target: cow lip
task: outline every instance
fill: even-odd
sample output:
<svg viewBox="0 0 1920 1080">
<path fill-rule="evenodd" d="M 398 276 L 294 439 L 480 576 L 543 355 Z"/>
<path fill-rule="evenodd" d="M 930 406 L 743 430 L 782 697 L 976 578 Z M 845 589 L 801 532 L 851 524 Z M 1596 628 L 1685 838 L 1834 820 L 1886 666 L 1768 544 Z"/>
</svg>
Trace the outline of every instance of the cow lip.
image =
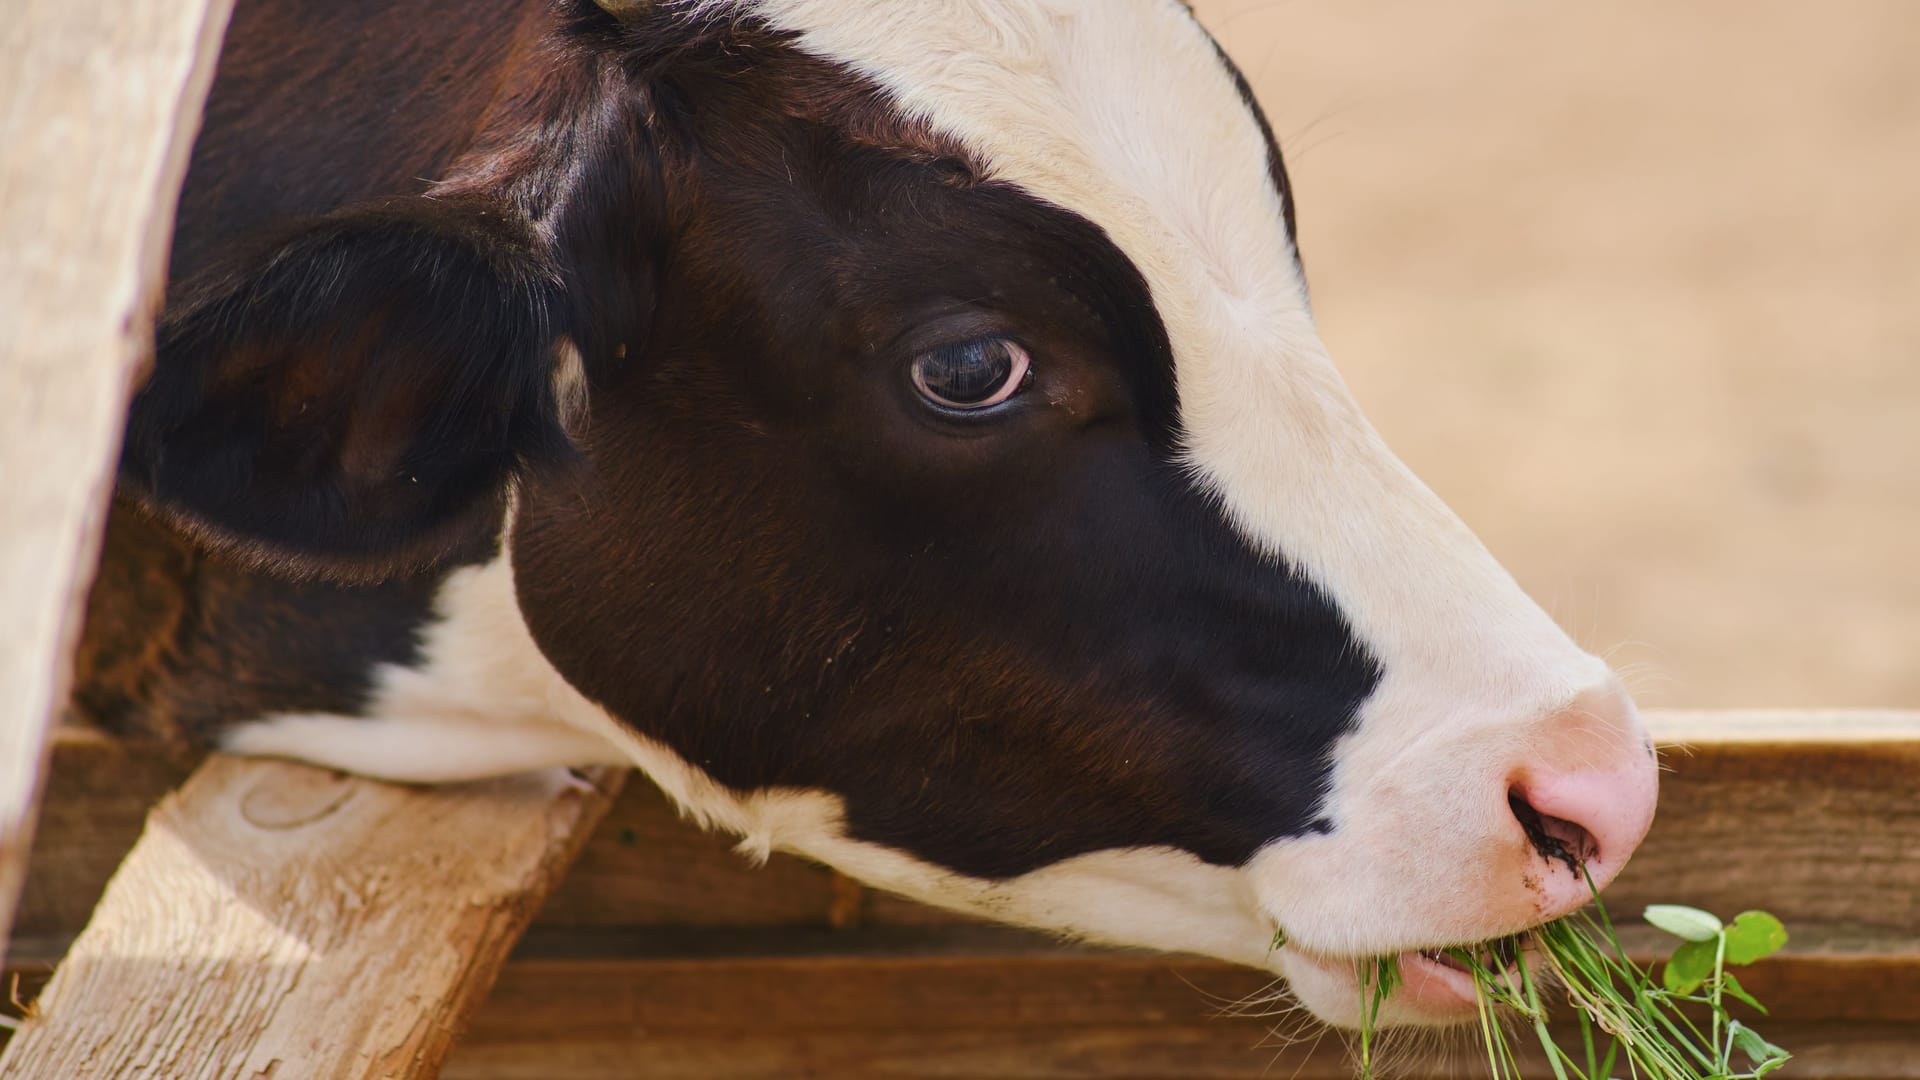
<svg viewBox="0 0 1920 1080">
<path fill-rule="evenodd" d="M 1439 950 L 1410 950 L 1397 956 L 1402 984 L 1394 997 L 1426 1014 L 1466 1012 L 1477 1008 L 1478 992 L 1473 976 L 1464 966 Z"/>
<path fill-rule="evenodd" d="M 1477 1013 L 1479 994 L 1473 975 L 1464 964 L 1450 955 L 1451 947 L 1412 948 L 1393 955 L 1401 977 L 1391 999 L 1394 1004 L 1416 1015 L 1424 1022 L 1444 1024 L 1465 1021 Z M 1509 982 L 1520 984 L 1519 965 L 1527 962 L 1530 951 L 1520 934 L 1482 943 L 1474 948 L 1490 950 Z M 1358 993 L 1361 967 L 1372 957 L 1319 953 L 1294 947 L 1294 953 L 1323 970 L 1353 981 Z"/>
<path fill-rule="evenodd" d="M 1438 949 L 1421 949 L 1409 951 L 1402 956 L 1410 956 L 1457 971 L 1465 973 L 1469 970 L 1463 962 L 1451 955 L 1450 951 Z"/>
</svg>

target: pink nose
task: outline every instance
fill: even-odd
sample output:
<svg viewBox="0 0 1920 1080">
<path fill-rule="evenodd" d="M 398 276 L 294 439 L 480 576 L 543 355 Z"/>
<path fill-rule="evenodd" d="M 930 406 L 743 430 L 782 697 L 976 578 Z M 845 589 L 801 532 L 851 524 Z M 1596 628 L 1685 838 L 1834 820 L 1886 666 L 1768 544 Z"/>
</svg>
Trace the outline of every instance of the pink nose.
<svg viewBox="0 0 1920 1080">
<path fill-rule="evenodd" d="M 1573 705 L 1547 720 L 1537 754 L 1514 771 L 1509 780 L 1508 802 L 1522 835 L 1553 872 L 1538 877 L 1541 916 L 1547 920 L 1575 911 L 1591 898 L 1591 888 L 1605 888 L 1618 874 L 1651 825 L 1657 798 L 1657 762 L 1629 697 L 1612 683 L 1581 696 Z"/>
</svg>

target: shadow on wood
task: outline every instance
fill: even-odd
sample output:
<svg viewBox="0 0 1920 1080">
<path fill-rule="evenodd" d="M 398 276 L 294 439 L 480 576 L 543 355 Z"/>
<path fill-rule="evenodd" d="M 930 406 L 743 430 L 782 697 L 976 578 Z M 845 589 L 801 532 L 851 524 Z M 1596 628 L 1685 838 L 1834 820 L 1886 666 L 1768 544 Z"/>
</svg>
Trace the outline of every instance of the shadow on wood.
<svg viewBox="0 0 1920 1080">
<path fill-rule="evenodd" d="M 0 955 L 27 854 L 47 735 L 65 697 L 81 605 L 93 572 L 126 404 L 139 365 L 149 355 L 173 212 L 232 0 L 135 0 L 113 4 L 14 0 L 0 27 L 0 195 L 0 369 L 7 381 L 0 399 L 0 475 L 7 479 L 7 513 L 0 521 Z"/>
</svg>

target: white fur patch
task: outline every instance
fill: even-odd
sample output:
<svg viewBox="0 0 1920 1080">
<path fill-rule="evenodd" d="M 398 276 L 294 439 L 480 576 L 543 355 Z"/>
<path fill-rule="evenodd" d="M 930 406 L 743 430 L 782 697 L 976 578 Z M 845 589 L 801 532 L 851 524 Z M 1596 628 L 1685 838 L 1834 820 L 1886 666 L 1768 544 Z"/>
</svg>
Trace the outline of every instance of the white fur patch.
<svg viewBox="0 0 1920 1080">
<path fill-rule="evenodd" d="M 630 763 L 621 749 L 565 718 L 579 711 L 582 701 L 542 660 L 525 628 L 502 559 L 483 567 L 462 568 L 451 573 L 436 598 L 434 620 L 422 633 L 421 666 L 382 665 L 376 673 L 374 694 L 363 718 L 324 714 L 279 714 L 232 729 L 223 738 L 223 749 L 244 755 L 285 757 L 397 782 L 431 783 L 470 780 L 553 767 Z"/>
</svg>

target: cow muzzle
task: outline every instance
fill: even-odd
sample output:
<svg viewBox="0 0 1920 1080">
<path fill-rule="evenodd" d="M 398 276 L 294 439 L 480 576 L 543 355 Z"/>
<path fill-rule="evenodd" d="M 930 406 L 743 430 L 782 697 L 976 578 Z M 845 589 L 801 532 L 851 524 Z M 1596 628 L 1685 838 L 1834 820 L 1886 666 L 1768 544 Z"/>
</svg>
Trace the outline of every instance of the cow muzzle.
<svg viewBox="0 0 1920 1080">
<path fill-rule="evenodd" d="M 1397 754 L 1382 738 L 1355 738 L 1355 760 L 1339 765 L 1327 834 L 1279 841 L 1263 850 L 1248 867 L 1262 904 L 1291 943 L 1275 957 L 1299 998 L 1321 1017 L 1337 1023 L 1356 1023 L 1362 998 L 1359 973 L 1375 957 L 1398 956 L 1405 978 L 1384 1014 L 1391 1023 L 1452 1023 L 1473 1015 L 1472 981 L 1446 964 L 1442 949 L 1503 940 L 1576 911 L 1617 876 L 1651 825 L 1657 797 L 1657 760 L 1632 701 L 1610 674 L 1557 706 L 1504 722 L 1467 716 L 1406 739 Z"/>
</svg>

